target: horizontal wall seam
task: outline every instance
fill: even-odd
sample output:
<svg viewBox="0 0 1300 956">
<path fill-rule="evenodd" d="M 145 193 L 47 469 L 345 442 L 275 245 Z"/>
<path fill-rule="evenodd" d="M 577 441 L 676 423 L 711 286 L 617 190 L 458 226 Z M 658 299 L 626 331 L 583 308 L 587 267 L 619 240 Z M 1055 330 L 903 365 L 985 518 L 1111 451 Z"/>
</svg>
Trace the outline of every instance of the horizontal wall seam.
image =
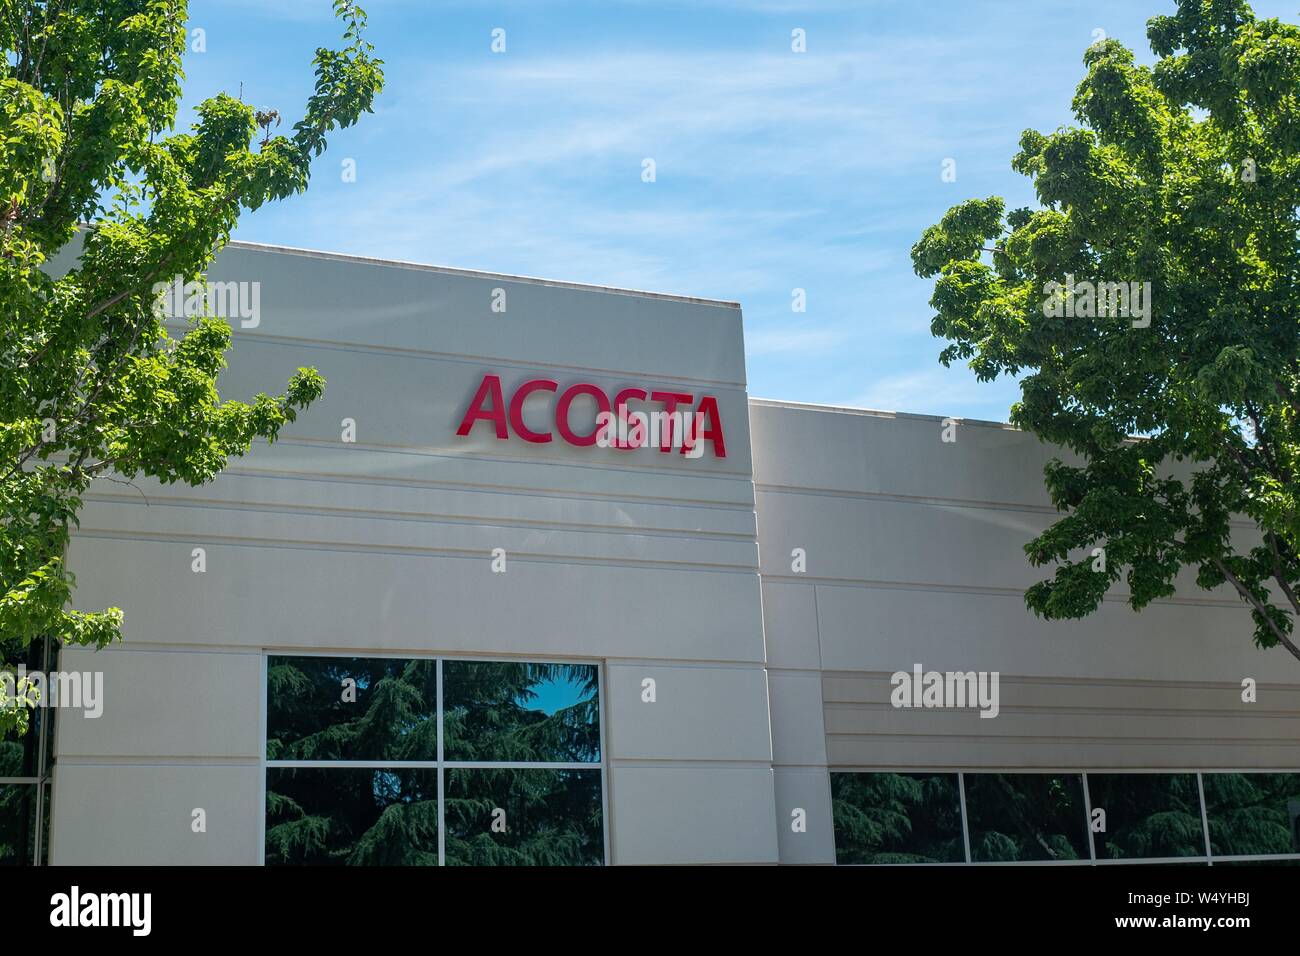
<svg viewBox="0 0 1300 956">
<path fill-rule="evenodd" d="M 190 535 L 110 529 L 81 528 L 73 536 L 73 540 L 80 538 L 237 547 L 249 547 L 330 552 L 384 554 L 415 557 L 443 557 L 470 560 L 484 560 L 490 556 L 489 551 L 392 545 L 359 545 L 343 542 L 333 542 L 292 539 L 264 539 L 206 534 Z M 756 565 L 653 561 L 595 555 L 574 556 L 512 550 L 507 553 L 511 561 L 588 566 L 615 566 L 656 570 L 699 570 L 719 573 L 757 575 Z"/>
<path fill-rule="evenodd" d="M 1110 765 L 1083 768 L 1077 765 L 1025 765 L 1003 764 L 974 765 L 968 764 L 924 764 L 900 765 L 895 763 L 883 764 L 855 764 L 831 762 L 827 769 L 833 772 L 916 773 L 1018 773 L 1048 775 L 1107 774 L 1157 774 L 1236 773 L 1296 773 L 1298 768 L 1249 767 L 1236 764 L 1190 767 L 1179 765 L 1164 767 L 1130 767 Z"/>
<path fill-rule="evenodd" d="M 755 492 L 770 494 L 785 494 L 814 497 L 824 497 L 856 500 L 885 501 L 926 506 L 957 507 L 966 509 L 1012 511 L 1055 517 L 1065 517 L 1069 512 L 1061 511 L 1049 504 L 1040 505 L 1032 503 L 913 495 L 879 491 L 866 491 L 805 486 L 799 486 L 764 483 L 755 474 Z M 1228 522 L 1230 526 L 1246 530 L 1257 527 L 1253 522 L 1239 519 Z"/>
<path fill-rule="evenodd" d="M 876 743 L 884 741 L 916 745 L 918 738 L 944 744 L 960 743 L 969 746 L 988 743 L 1009 744 L 1029 743 L 1060 746 L 1064 741 L 1070 744 L 1105 746 L 1144 744 L 1166 746 L 1218 746 L 1235 745 L 1269 747 L 1290 747 L 1300 752 L 1300 742 L 1293 737 L 1284 739 L 1218 737 L 1209 739 L 1202 736 L 1190 737 L 1114 737 L 1051 735 L 993 735 L 983 731 L 979 734 L 928 733 L 920 731 L 914 733 L 895 732 L 883 733 L 869 733 L 827 732 L 828 753 L 833 741 L 842 745 Z"/>
<path fill-rule="evenodd" d="M 402 488 L 418 491 L 444 491 L 514 497 L 542 497 L 550 499 L 581 501 L 597 500 L 614 504 L 651 504 L 681 508 L 754 514 L 755 510 L 752 500 L 748 502 L 720 499 L 693 498 L 674 495 L 643 495 L 614 492 L 480 482 L 454 481 L 319 471 L 310 472 L 256 467 L 241 464 L 223 469 L 222 476 L 266 480 L 331 484 L 349 484 L 367 488 Z M 87 493 L 88 500 L 99 493 Z M 689 474 L 688 478 L 703 477 Z"/>
<path fill-rule="evenodd" d="M 900 590 L 958 594 L 975 594 L 1018 598 L 1023 601 L 1025 588 L 984 585 L 970 585 L 864 579 L 816 577 L 803 574 L 761 572 L 763 580 L 778 583 L 796 583 L 819 587 L 836 587 L 878 590 Z M 1170 605 L 1234 608 L 1248 611 L 1249 607 L 1239 600 L 1206 598 L 1173 597 L 1152 599 L 1149 606 Z M 1126 604 L 1130 595 L 1126 593 L 1108 593 L 1103 599 L 1107 603 Z"/>
<path fill-rule="evenodd" d="M 1042 505 L 1020 502 L 910 495 L 879 491 L 866 491 L 772 484 L 761 481 L 755 475 L 755 491 L 762 494 L 833 498 L 850 500 L 879 501 L 926 506 L 956 507 L 965 509 L 1011 511 L 1040 515 L 1056 516 L 1062 514 L 1050 505 Z"/>
<path fill-rule="evenodd" d="M 1270 710 L 1254 709 L 1256 705 L 1243 704 L 1241 710 L 1190 707 L 1185 709 L 1117 707 L 1079 705 L 1061 706 L 1008 703 L 1005 690 L 1000 696 L 998 715 L 1020 714 L 1034 716 L 1130 717 L 1138 718 L 1149 717 L 1256 719 L 1265 718 L 1300 718 L 1300 710 Z M 870 701 L 824 698 L 825 709 L 847 712 L 877 713 L 900 712 L 934 714 L 957 713 L 975 709 L 973 703 L 971 708 L 932 707 L 895 708 L 889 701 Z"/>
<path fill-rule="evenodd" d="M 255 658 L 260 658 L 262 651 L 260 647 L 246 645 L 224 644 L 175 644 L 166 642 L 141 644 L 143 638 L 131 637 L 119 643 L 111 644 L 99 649 L 75 645 L 64 646 L 60 652 L 64 654 L 71 652 L 75 654 L 126 653 L 137 651 L 149 653 L 190 653 L 224 655 L 239 655 Z"/>
<path fill-rule="evenodd" d="M 712 471 L 685 470 L 669 472 L 649 465 L 640 466 L 610 461 L 576 461 L 570 457 L 555 456 L 519 457 L 502 455 L 452 454 L 431 446 L 352 442 L 345 443 L 335 439 L 312 438 L 308 436 L 294 435 L 276 439 L 276 445 L 377 452 L 405 454 L 427 459 L 443 459 L 477 462 L 490 466 L 515 464 L 524 465 L 553 465 L 622 474 L 639 474 L 666 480 L 681 478 L 744 482 L 752 490 L 752 474 L 748 471 L 716 470 Z M 630 454 L 644 451 L 645 457 L 665 455 L 647 448 Z M 668 452 L 681 458 L 680 452 Z"/>
<path fill-rule="evenodd" d="M 683 661 L 678 659 L 626 658 L 604 657 L 607 668 L 622 667 L 689 668 L 714 669 L 720 668 L 765 671 L 766 667 L 762 661 L 730 661 L 696 660 Z"/>
<path fill-rule="evenodd" d="M 1210 681 L 1149 679 L 1145 678 L 1073 677 L 1010 674 L 1006 672 L 1000 672 L 1000 685 L 1017 684 L 1070 687 L 1083 686 L 1112 687 L 1127 687 L 1143 689 L 1196 689 L 1215 690 L 1240 689 L 1239 681 Z M 896 671 L 876 670 L 821 670 L 824 679 L 878 679 L 888 681 Z M 1256 681 L 1256 688 L 1284 691 L 1300 689 L 1300 684 Z"/>
<path fill-rule="evenodd" d="M 644 537 L 681 538 L 703 538 L 744 543 L 756 541 L 756 534 L 701 529 L 653 527 L 493 516 L 335 507 L 174 496 L 155 496 L 147 501 L 133 495 L 105 493 L 86 496 L 85 501 L 148 507 L 190 508 L 213 511 L 249 512 L 301 516 L 335 517 L 420 524 L 443 524 L 492 528 L 516 528 L 543 529 L 574 533 L 605 533 Z"/>
<path fill-rule="evenodd" d="M 108 646 L 101 651 L 111 653 L 179 653 L 239 655 L 257 658 L 265 655 L 332 657 L 382 657 L 431 659 L 482 660 L 512 662 L 603 663 L 620 666 L 726 667 L 730 668 L 765 669 L 762 660 L 653 658 L 628 659 L 586 654 L 566 654 L 561 657 L 545 654 L 522 652 L 505 652 L 483 655 L 461 649 L 410 645 L 379 648 L 344 645 L 304 645 L 270 644 L 254 645 L 153 643 L 141 636 L 133 636 L 121 643 Z M 100 653 L 88 648 L 70 647 L 63 650 L 84 654 Z"/>
</svg>

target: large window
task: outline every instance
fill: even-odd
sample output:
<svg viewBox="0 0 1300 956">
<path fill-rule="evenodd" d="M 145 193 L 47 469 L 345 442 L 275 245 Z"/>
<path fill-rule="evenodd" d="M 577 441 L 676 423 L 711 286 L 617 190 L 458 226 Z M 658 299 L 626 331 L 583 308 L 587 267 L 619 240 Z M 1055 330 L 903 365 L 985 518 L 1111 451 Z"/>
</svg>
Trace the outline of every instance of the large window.
<svg viewBox="0 0 1300 956">
<path fill-rule="evenodd" d="M 1300 855 L 1300 774 L 1204 774 L 1204 794 L 1211 851 L 1215 858 Z"/>
<path fill-rule="evenodd" d="M 429 658 L 272 656 L 267 659 L 267 745 L 265 861 L 269 864 L 397 865 L 601 865 L 605 858 L 599 669 L 593 664 L 492 661 Z"/>
<path fill-rule="evenodd" d="M 1096 856 L 1102 859 L 1167 859 L 1207 856 L 1197 774 L 1088 774 L 1091 805 L 1105 812 L 1105 829 L 1094 832 Z"/>
<path fill-rule="evenodd" d="M 972 862 L 1045 861 L 1089 859 L 1089 852 L 1082 775 L 1030 774 L 963 774 Z"/>
<path fill-rule="evenodd" d="M 1300 773 L 1221 772 L 1149 773 L 927 773 L 831 772 L 831 786 L 837 862 L 844 864 L 938 863 L 948 862 L 1147 863 L 1156 861 L 1225 864 L 1248 862 L 1300 863 Z"/>
<path fill-rule="evenodd" d="M 28 729 L 21 736 L 12 731 L 0 736 L 0 866 L 42 865 L 48 861 L 48 843 L 53 762 L 53 725 L 56 709 L 45 705 L 29 710 Z M 18 653 L 28 672 L 50 673 L 58 648 L 49 639 L 33 642 Z M 0 665 L 7 662 L 0 655 Z M 8 668 L 16 670 L 16 662 Z"/>
<path fill-rule="evenodd" d="M 831 776 L 837 859 L 842 864 L 930 863 L 959 862 L 965 859 L 957 774 L 866 774 L 838 773 Z"/>
</svg>

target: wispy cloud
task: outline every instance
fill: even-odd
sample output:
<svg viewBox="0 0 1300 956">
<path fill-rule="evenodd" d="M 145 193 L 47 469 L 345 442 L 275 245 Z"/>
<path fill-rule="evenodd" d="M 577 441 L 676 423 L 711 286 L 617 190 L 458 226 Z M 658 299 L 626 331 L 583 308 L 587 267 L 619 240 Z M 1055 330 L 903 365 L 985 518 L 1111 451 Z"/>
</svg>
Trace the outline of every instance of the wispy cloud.
<svg viewBox="0 0 1300 956">
<path fill-rule="evenodd" d="M 1010 403 L 1019 395 L 1014 382 L 1006 380 L 993 384 L 979 382 L 968 368 L 960 367 L 945 368 L 936 364 L 917 371 L 880 378 L 845 403 L 851 406 L 886 411 L 901 411 L 997 420 L 1005 420 Z"/>
</svg>

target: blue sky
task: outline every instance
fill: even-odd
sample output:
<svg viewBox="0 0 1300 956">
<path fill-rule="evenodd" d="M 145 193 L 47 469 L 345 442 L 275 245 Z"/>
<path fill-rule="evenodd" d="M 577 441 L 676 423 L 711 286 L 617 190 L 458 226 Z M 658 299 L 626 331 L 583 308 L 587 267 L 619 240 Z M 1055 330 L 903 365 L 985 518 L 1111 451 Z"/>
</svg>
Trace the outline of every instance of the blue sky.
<svg viewBox="0 0 1300 956">
<path fill-rule="evenodd" d="M 750 395 L 759 397 L 1000 420 L 1018 392 L 1011 380 L 982 385 L 964 368 L 942 369 L 929 328 L 930 283 L 913 276 L 908 252 L 922 230 L 958 201 L 997 193 L 1016 206 L 1033 202 L 1028 183 L 1008 168 L 1023 128 L 1049 130 L 1071 122 L 1069 104 L 1082 72 L 1082 52 L 1102 30 L 1149 58 L 1145 19 L 1174 9 L 1173 0 L 752 0 L 519 0 L 512 2 L 361 0 L 371 16 L 369 37 L 386 63 L 387 87 L 371 117 L 335 139 L 316 165 L 309 193 L 244 217 L 240 239 L 502 272 L 736 300 L 744 307 Z M 310 90 L 312 50 L 338 35 L 326 0 L 196 0 L 189 25 L 205 30 L 207 50 L 186 58 L 188 106 L 223 89 L 295 121 Z M 1296 21 L 1298 0 L 1255 0 L 1255 13 Z M 344 158 L 356 160 L 357 182 L 343 183 L 339 166 Z M 791 52 L 793 29 L 806 30 L 807 53 Z M 494 28 L 506 30 L 506 53 L 490 52 Z M 806 289 L 807 312 L 791 311 L 794 288 Z M 656 163 L 656 182 L 641 181 L 643 159 Z M 956 182 L 941 180 L 942 163 L 956 160 Z"/>
</svg>

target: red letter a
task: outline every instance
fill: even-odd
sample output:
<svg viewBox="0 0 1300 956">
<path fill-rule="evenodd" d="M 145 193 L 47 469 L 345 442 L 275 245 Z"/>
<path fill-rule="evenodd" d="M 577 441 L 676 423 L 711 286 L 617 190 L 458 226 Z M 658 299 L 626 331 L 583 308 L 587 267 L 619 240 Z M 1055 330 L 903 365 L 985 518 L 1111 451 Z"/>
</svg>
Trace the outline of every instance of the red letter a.
<svg viewBox="0 0 1300 956">
<path fill-rule="evenodd" d="M 508 439 L 506 411 L 500 378 L 495 375 L 485 375 L 456 433 L 463 437 L 468 435 L 474 423 L 479 420 L 492 421 L 495 426 L 496 438 L 504 440 Z M 491 409 L 484 409 L 484 402 L 489 396 L 492 401 Z"/>
</svg>

